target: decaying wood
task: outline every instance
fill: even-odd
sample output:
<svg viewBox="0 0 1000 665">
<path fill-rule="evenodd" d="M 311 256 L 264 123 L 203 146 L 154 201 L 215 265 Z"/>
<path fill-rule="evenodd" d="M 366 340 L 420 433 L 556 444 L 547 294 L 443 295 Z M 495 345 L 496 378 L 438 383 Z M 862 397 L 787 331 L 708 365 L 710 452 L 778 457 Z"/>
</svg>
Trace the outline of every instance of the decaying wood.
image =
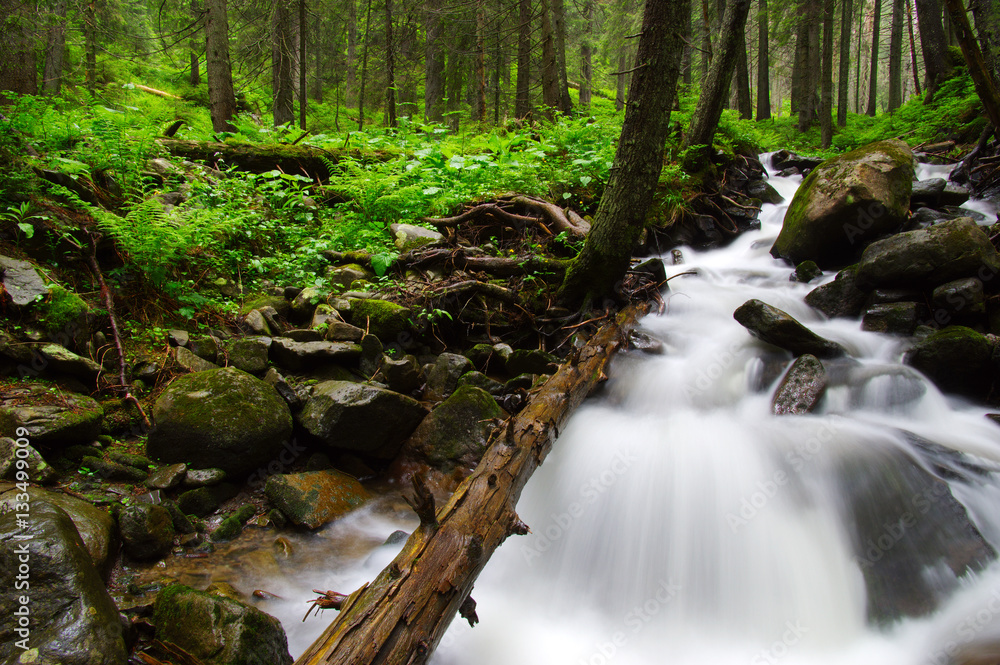
<svg viewBox="0 0 1000 665">
<path fill-rule="evenodd" d="M 297 661 L 295 665 L 413 665 L 426 662 L 457 612 L 464 608 L 463 616 L 474 622 L 474 605 L 468 601 L 475 580 L 496 548 L 510 535 L 526 533 L 527 529 L 517 516 L 514 508 L 529 477 L 546 456 L 566 419 L 603 378 L 605 366 L 616 350 L 627 343 L 628 331 L 647 307 L 630 306 L 598 331 L 575 360 L 565 363 L 538 391 L 525 408 L 494 433 L 492 443 L 474 473 L 465 480 L 436 515 L 436 525 L 422 521 L 392 563 L 373 581 L 355 592 L 343 603 L 340 615 Z"/>
<path fill-rule="evenodd" d="M 264 173 L 276 169 L 289 174 L 303 174 L 313 178 L 325 179 L 330 177 L 328 164 L 337 163 L 346 156 L 365 162 L 385 161 L 393 157 L 387 153 L 361 153 L 358 149 L 325 150 L 308 146 L 283 144 L 263 145 L 195 141 L 161 138 L 158 143 L 174 156 L 189 160 L 203 162 L 216 168 L 234 166 L 242 170 L 257 173 Z"/>
<path fill-rule="evenodd" d="M 554 233 L 564 232 L 576 237 L 583 237 L 589 232 L 590 224 L 577 213 L 571 210 L 566 210 L 553 203 L 532 197 L 520 195 L 512 198 L 509 203 L 528 209 L 536 216 L 517 214 L 507 210 L 499 203 L 480 204 L 456 216 L 441 218 L 423 218 L 422 221 L 441 228 L 450 228 L 471 222 L 488 224 L 492 223 L 521 230 L 531 226 L 541 224 Z"/>
<path fill-rule="evenodd" d="M 538 212 L 559 232 L 565 232 L 575 236 L 585 236 L 590 229 L 590 225 L 578 215 L 575 216 L 578 222 L 574 222 L 564 210 L 555 204 L 535 198 L 526 196 L 516 196 L 513 201 Z"/>
<path fill-rule="evenodd" d="M 134 88 L 144 92 L 165 98 L 181 100 L 182 98 L 171 93 L 140 84 L 133 84 Z"/>
<path fill-rule="evenodd" d="M 428 249 L 412 252 L 397 258 L 397 265 L 402 269 L 425 269 L 437 265 L 451 265 L 460 270 L 479 271 L 498 277 L 512 277 L 533 274 L 552 274 L 554 281 L 561 281 L 566 268 L 566 263 L 555 259 L 549 259 L 535 255 L 523 257 L 505 258 L 474 254 L 462 249 Z"/>
</svg>

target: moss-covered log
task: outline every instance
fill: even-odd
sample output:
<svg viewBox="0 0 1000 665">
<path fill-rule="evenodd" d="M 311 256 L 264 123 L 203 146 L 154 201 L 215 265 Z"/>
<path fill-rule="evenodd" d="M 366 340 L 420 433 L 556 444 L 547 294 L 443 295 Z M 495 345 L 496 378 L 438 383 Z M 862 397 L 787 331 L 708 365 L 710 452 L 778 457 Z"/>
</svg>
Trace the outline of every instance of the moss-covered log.
<svg viewBox="0 0 1000 665">
<path fill-rule="evenodd" d="M 474 582 L 494 551 L 509 535 L 527 532 L 515 512 L 516 503 L 529 477 L 546 456 L 566 419 L 604 377 L 604 369 L 614 352 L 624 344 L 628 330 L 646 309 L 633 305 L 600 329 L 575 360 L 566 363 L 535 393 L 528 406 L 496 432 L 493 441 L 474 473 L 455 492 L 441 511 L 428 510 L 428 495 L 419 491 L 415 504 L 422 508 L 421 525 L 413 533 L 398 556 L 374 581 L 358 590 L 342 604 L 341 614 L 297 661 L 296 665 L 360 665 L 417 664 L 426 662 L 457 611 L 472 621 L 475 615 L 468 601 Z"/>
</svg>

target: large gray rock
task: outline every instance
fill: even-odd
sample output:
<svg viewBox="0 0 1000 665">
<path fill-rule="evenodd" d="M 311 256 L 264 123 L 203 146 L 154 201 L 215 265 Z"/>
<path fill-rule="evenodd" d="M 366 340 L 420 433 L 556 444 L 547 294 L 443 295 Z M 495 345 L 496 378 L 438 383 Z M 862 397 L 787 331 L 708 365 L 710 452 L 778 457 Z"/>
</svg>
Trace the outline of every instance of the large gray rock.
<svg viewBox="0 0 1000 665">
<path fill-rule="evenodd" d="M 138 561 L 156 560 L 166 555 L 170 550 L 175 532 L 170 514 L 167 509 L 159 505 L 143 503 L 136 503 L 125 508 L 119 516 L 119 526 L 123 542 L 125 554 Z"/>
<path fill-rule="evenodd" d="M 452 353 L 442 353 L 437 358 L 435 362 L 427 372 L 426 381 L 425 399 L 436 401 L 442 400 L 449 396 L 457 387 L 459 379 L 464 373 L 473 370 L 474 366 L 470 360 L 464 356 Z"/>
<path fill-rule="evenodd" d="M 298 417 L 300 424 L 311 434 L 333 448 L 356 451 L 382 459 L 393 457 L 406 437 L 411 434 L 427 413 L 427 409 L 414 399 L 392 391 L 369 385 L 344 381 L 326 381 L 315 386 L 311 397 Z"/>
<path fill-rule="evenodd" d="M 187 462 L 191 468 L 221 468 L 231 477 L 243 475 L 265 465 L 281 451 L 292 432 L 292 420 L 288 406 L 273 387 L 233 367 L 189 374 L 178 378 L 162 394 L 152 409 L 156 426 L 149 434 L 146 450 L 150 457 L 166 463 Z"/>
<path fill-rule="evenodd" d="M 880 236 L 898 230 L 904 223 L 908 212 L 914 171 L 913 154 L 903 141 L 892 140 L 874 143 L 827 160 L 811 171 L 797 191 L 786 212 L 782 229 L 771 250 L 771 254 L 797 264 L 806 260 L 813 260 L 823 269 L 838 268 L 856 261 L 867 243 Z"/>
<path fill-rule="evenodd" d="M 783 415 L 788 414 L 795 415 L 809 413 L 814 410 L 825 392 L 827 385 L 827 375 L 821 361 L 813 355 L 806 354 L 799 357 L 793 362 L 788 371 L 782 379 L 772 399 L 772 412 L 776 415 Z"/>
<path fill-rule="evenodd" d="M 88 358 L 83 357 L 70 351 L 61 345 L 50 343 L 41 347 L 40 352 L 48 364 L 48 369 L 56 372 L 70 375 L 87 382 L 94 382 L 104 370 L 99 364 Z"/>
<path fill-rule="evenodd" d="M 283 337 L 278 337 L 273 339 L 270 352 L 271 358 L 277 365 L 289 370 L 296 371 L 319 364 L 336 362 L 343 363 L 349 363 L 357 360 L 362 355 L 362 348 L 357 344 L 346 342 L 337 342 L 321 341 L 299 342 Z"/>
<path fill-rule="evenodd" d="M 394 239 L 394 243 L 397 249 L 400 253 L 404 253 L 431 243 L 437 242 L 445 238 L 442 234 L 436 231 L 415 225 L 400 223 L 390 224 L 390 231 Z"/>
<path fill-rule="evenodd" d="M 265 485 L 265 493 L 272 505 L 279 509 L 294 524 L 314 530 L 340 517 L 368 501 L 372 497 L 355 478 L 332 469 L 290 474 L 276 474 L 269 477 Z"/>
<path fill-rule="evenodd" d="M 985 398 L 993 382 L 995 373 L 990 362 L 992 349 L 986 337 L 969 328 L 961 326 L 949 326 L 917 342 L 906 354 L 904 362 L 924 374 L 942 390 L 981 399 Z"/>
<path fill-rule="evenodd" d="M 829 358 L 845 355 L 845 350 L 839 344 L 821 337 L 807 328 L 784 311 L 756 299 L 751 299 L 739 307 L 734 313 L 734 318 L 754 336 L 761 340 L 792 352 L 795 355 L 811 354 L 819 358 Z"/>
<path fill-rule="evenodd" d="M 205 665 L 290 665 L 293 661 L 288 651 L 286 634 L 277 619 L 253 607 L 231 598 L 195 590 L 182 585 L 171 585 L 158 594 L 154 605 L 153 622 L 156 628 L 155 639 L 174 644 L 195 657 Z"/>
<path fill-rule="evenodd" d="M 61 665 L 124 665 L 127 659 L 122 620 L 72 520 L 62 508 L 40 501 L 31 503 L 31 518 L 24 527 L 18 526 L 15 512 L 0 513 L 0 661 L 7 663 L 57 663 Z M 18 643 L 24 637 L 16 632 L 22 596 L 30 597 L 30 650 L 24 651 Z M 18 584 L 19 567 L 23 564 L 28 566 L 30 589 Z"/>
<path fill-rule="evenodd" d="M 29 384 L 6 388 L 0 400 L 0 436 L 17 437 L 17 429 L 22 428 L 27 429 L 27 436 L 32 446 L 64 447 L 77 444 L 89 444 L 100 435 L 103 410 L 96 401 L 87 396 L 55 390 L 50 385 L 38 384 Z"/>
<path fill-rule="evenodd" d="M 0 437 L 0 479 L 11 480 L 17 480 L 19 471 L 23 471 L 27 480 L 34 483 L 45 484 L 53 480 L 57 475 L 55 469 L 50 465 L 46 461 L 38 451 L 29 445 L 18 446 L 13 438 L 5 437 Z"/>
<path fill-rule="evenodd" d="M 181 367 L 190 372 L 201 372 L 219 368 L 219 366 L 198 356 L 187 348 L 178 346 L 172 350 L 175 360 Z"/>
<path fill-rule="evenodd" d="M 470 386 L 461 386 L 422 421 L 407 443 L 407 449 L 425 458 L 432 464 L 446 467 L 457 463 L 471 467 L 478 463 L 486 449 L 489 435 L 493 429 L 493 420 L 502 417 L 503 412 L 491 395 L 482 389 Z"/>
<path fill-rule="evenodd" d="M 236 368 L 253 375 L 262 375 L 268 370 L 269 350 L 272 343 L 271 337 L 257 336 L 235 340 L 231 345 L 228 358 L 231 365 Z"/>
<path fill-rule="evenodd" d="M 1000 271 L 1000 257 L 984 230 L 969 218 L 960 218 L 942 222 L 931 227 L 898 234 L 873 243 L 865 249 L 858 268 L 857 281 L 860 288 L 867 289 L 886 287 L 932 288 L 960 278 L 977 277 L 985 283 L 993 280 Z"/>
<path fill-rule="evenodd" d="M 38 299 L 45 297 L 50 292 L 41 277 L 29 262 L 15 259 L 0 255 L 0 273 L 4 289 L 11 298 L 14 304 L 20 306 L 28 305 Z"/>
<path fill-rule="evenodd" d="M 873 332 L 906 336 L 912 335 L 922 316 L 926 314 L 926 307 L 922 303 L 912 302 L 891 302 L 875 304 L 868 308 L 862 319 L 862 330 Z"/>
</svg>

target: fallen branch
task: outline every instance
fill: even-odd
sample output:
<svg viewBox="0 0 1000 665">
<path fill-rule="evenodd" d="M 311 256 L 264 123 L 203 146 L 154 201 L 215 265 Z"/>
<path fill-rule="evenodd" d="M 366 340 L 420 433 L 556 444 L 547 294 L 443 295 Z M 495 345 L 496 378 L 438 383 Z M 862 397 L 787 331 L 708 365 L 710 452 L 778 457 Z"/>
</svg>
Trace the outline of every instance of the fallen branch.
<svg viewBox="0 0 1000 665">
<path fill-rule="evenodd" d="M 444 296 L 448 296 L 463 297 L 467 295 L 478 294 L 509 304 L 513 304 L 518 301 L 514 292 L 500 286 L 474 280 L 468 280 L 453 284 L 449 284 L 440 289 L 435 295 Z"/>
<path fill-rule="evenodd" d="M 583 224 L 574 223 L 563 209 L 553 203 L 526 196 L 515 196 L 512 201 L 536 211 L 544 217 L 559 231 L 564 231 L 575 236 L 585 236 L 589 230 L 590 225 L 577 215 L 576 218 Z"/>
<path fill-rule="evenodd" d="M 551 274 L 560 281 L 567 267 L 564 262 L 534 255 L 523 257 L 505 258 L 471 254 L 460 248 L 455 250 L 447 249 L 437 249 L 411 252 L 398 258 L 397 265 L 400 269 L 425 269 L 433 265 L 450 264 L 461 270 L 480 271 L 498 277 L 511 277 L 532 274 Z"/>
<path fill-rule="evenodd" d="M 456 614 L 464 605 L 466 617 L 475 616 L 469 598 L 474 582 L 494 551 L 509 535 L 527 533 L 527 528 L 518 518 L 514 509 L 525 483 L 546 456 L 566 419 L 605 376 L 604 369 L 615 351 L 627 343 L 627 332 L 646 310 L 646 306 L 631 306 L 599 330 L 574 360 L 564 363 L 533 397 L 527 407 L 494 432 L 493 440 L 480 464 L 436 514 L 436 525 L 423 522 L 410 536 L 399 555 L 371 582 L 354 593 L 343 603 L 340 615 L 295 663 L 299 665 L 418 665 L 426 662 Z"/>
</svg>

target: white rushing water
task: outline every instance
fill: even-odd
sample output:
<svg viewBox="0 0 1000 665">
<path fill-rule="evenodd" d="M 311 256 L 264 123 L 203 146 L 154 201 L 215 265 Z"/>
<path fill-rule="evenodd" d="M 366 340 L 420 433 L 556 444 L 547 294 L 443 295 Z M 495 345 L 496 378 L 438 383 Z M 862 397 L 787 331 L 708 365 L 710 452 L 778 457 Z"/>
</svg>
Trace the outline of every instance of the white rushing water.
<svg viewBox="0 0 1000 665">
<path fill-rule="evenodd" d="M 656 663 L 913 664 L 952 662 L 950 654 L 987 651 L 1000 642 L 1000 565 L 958 579 L 948 570 L 923 570 L 920 576 L 948 593 L 934 614 L 875 628 L 865 619 L 868 600 L 860 561 L 851 544 L 851 512 L 841 469 L 855 459 L 873 469 L 872 454 L 900 452 L 930 469 L 934 464 L 902 434 L 904 430 L 957 451 L 945 465 L 972 461 L 991 470 L 1000 467 L 1000 428 L 983 417 L 987 410 L 945 396 L 900 362 L 906 341 L 863 331 L 856 320 L 825 320 L 802 301 L 814 286 L 789 282 L 790 267 L 767 254 L 780 228 L 786 206 L 763 206 L 761 231 L 746 233 L 725 249 L 702 252 L 683 247 L 685 264 L 667 267 L 669 275 L 696 270 L 698 275 L 672 278 L 665 313 L 645 318 L 641 330 L 664 342 L 664 355 L 625 354 L 614 361 L 608 386 L 579 410 L 525 490 L 517 510 L 533 533 L 509 539 L 492 558 L 473 591 L 481 623 L 473 628 L 456 619 L 432 660 L 435 665 L 647 665 Z M 755 340 L 732 318 L 733 310 L 752 297 L 785 310 L 822 335 L 843 344 L 858 363 L 846 363 L 815 415 L 774 417 L 770 412 L 776 362 L 785 368 L 790 358 Z M 1000 480 L 991 472 L 951 486 L 987 540 L 1000 546 Z M 789 201 L 801 179 L 772 177 L 771 182 Z M 888 552 L 896 539 L 877 539 Z"/>
</svg>

